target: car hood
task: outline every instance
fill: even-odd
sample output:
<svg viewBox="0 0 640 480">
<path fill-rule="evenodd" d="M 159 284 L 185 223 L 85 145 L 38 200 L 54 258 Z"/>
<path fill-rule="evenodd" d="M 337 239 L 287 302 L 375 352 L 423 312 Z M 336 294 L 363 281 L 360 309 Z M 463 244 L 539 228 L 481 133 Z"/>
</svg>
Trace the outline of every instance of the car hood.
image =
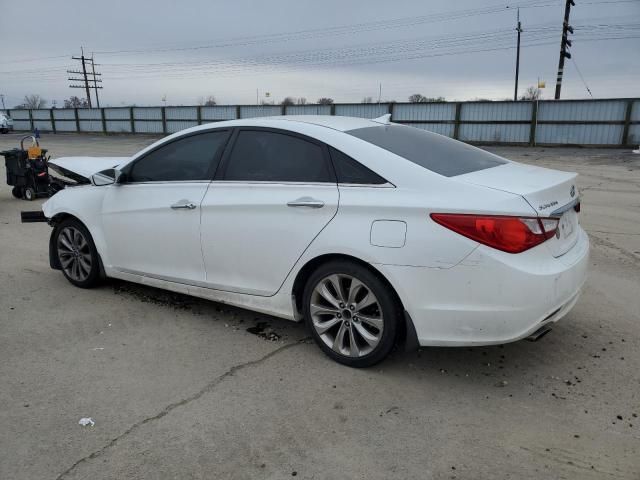
<svg viewBox="0 0 640 480">
<path fill-rule="evenodd" d="M 53 170 L 62 175 L 80 183 L 86 183 L 90 182 L 90 177 L 94 174 L 103 170 L 112 168 L 116 168 L 128 161 L 130 157 L 63 157 L 49 160 L 48 164 Z"/>
</svg>

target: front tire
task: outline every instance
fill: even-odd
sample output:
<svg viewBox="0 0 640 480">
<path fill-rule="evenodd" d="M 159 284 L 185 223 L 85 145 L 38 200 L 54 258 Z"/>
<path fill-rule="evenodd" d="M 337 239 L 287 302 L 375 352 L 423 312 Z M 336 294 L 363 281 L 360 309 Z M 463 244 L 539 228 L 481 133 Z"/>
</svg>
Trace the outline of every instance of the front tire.
<svg viewBox="0 0 640 480">
<path fill-rule="evenodd" d="M 23 192 L 24 198 L 24 199 L 28 201 L 32 201 L 36 196 L 35 190 L 34 189 L 30 187 L 26 187 Z"/>
<path fill-rule="evenodd" d="M 305 320 L 316 342 L 329 357 L 342 364 L 359 368 L 371 366 L 383 360 L 391 351 L 395 344 L 397 329 L 402 313 L 400 304 L 390 287 L 373 272 L 361 265 L 350 261 L 337 260 L 329 262 L 319 267 L 308 279 L 303 296 L 303 307 Z"/>
<path fill-rule="evenodd" d="M 67 219 L 56 228 L 54 243 L 59 264 L 64 275 L 70 283 L 81 288 L 90 288 L 98 284 L 100 279 L 100 261 L 95 245 L 89 232 L 83 224 L 75 219 Z"/>
</svg>

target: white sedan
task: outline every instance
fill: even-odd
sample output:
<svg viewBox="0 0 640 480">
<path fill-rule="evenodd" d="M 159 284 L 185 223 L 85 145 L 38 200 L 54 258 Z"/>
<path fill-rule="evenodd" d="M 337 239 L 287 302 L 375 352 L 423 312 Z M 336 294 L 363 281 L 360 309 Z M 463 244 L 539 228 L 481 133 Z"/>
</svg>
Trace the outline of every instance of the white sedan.
<svg viewBox="0 0 640 480">
<path fill-rule="evenodd" d="M 580 206 L 575 174 L 520 164 L 437 134 L 389 122 L 388 116 L 373 120 L 332 116 L 292 116 L 227 121 L 191 128 L 166 137 L 129 158 L 70 157 L 50 161 L 53 166 L 81 184 L 59 192 L 43 205 L 44 216 L 53 227 L 50 243 L 50 263 L 77 287 L 91 287 L 105 277 L 127 280 L 217 301 L 296 321 L 304 320 L 322 351 L 338 362 L 355 367 L 369 366 L 384 359 L 398 342 L 427 346 L 458 346 L 498 344 L 542 335 L 574 306 L 586 276 L 590 242 L 578 221 Z"/>
</svg>

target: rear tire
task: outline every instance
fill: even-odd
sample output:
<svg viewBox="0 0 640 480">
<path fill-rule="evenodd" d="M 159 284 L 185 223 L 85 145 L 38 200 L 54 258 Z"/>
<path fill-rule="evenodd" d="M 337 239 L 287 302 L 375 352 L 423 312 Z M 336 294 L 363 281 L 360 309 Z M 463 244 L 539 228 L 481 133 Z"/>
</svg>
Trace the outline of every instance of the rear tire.
<svg viewBox="0 0 640 480">
<path fill-rule="evenodd" d="M 12 195 L 16 198 L 21 199 L 23 196 L 22 188 L 20 187 L 13 187 L 12 190 Z"/>
<path fill-rule="evenodd" d="M 322 265 L 310 276 L 304 289 L 303 300 L 304 317 L 315 341 L 328 356 L 339 363 L 352 367 L 362 368 L 372 366 L 386 358 L 394 347 L 399 323 L 402 317 L 402 308 L 394 293 L 388 285 L 374 273 L 358 263 L 342 260 L 335 260 Z"/>
<path fill-rule="evenodd" d="M 100 259 L 95 245 L 89 232 L 81 222 L 72 218 L 64 221 L 56 227 L 54 242 L 55 250 L 62 272 L 69 282 L 80 288 L 90 288 L 96 286 L 100 280 Z"/>
</svg>

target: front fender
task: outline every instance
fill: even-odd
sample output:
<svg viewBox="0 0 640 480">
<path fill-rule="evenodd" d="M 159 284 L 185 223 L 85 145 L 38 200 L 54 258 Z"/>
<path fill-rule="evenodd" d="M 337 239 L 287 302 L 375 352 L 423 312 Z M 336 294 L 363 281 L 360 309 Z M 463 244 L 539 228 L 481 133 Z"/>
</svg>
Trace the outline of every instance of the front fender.
<svg viewBox="0 0 640 480">
<path fill-rule="evenodd" d="M 54 228 L 49 244 L 50 254 L 50 262 L 53 269 L 58 261 L 52 257 L 53 244 L 53 237 L 56 227 L 56 218 L 71 216 L 77 218 L 89 230 L 99 254 L 103 257 L 106 247 L 102 230 L 101 214 L 103 199 L 108 187 L 99 187 L 88 185 L 86 186 L 68 187 L 57 193 L 43 204 L 42 209 L 45 216 Z"/>
</svg>

